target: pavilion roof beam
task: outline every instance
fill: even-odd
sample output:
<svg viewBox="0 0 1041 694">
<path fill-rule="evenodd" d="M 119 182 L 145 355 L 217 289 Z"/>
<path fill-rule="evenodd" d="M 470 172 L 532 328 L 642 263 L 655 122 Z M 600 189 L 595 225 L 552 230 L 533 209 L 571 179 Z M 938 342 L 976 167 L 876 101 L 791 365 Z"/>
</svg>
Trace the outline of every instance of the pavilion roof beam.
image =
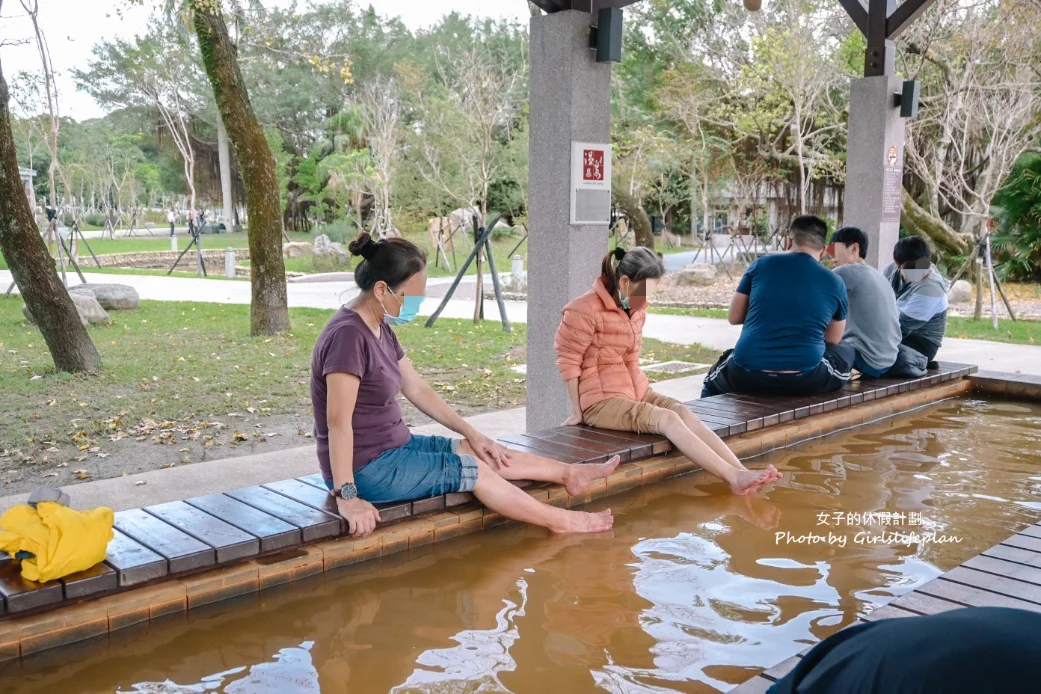
<svg viewBox="0 0 1041 694">
<path fill-rule="evenodd" d="M 838 0 L 861 33 L 866 37 L 868 32 L 868 10 L 861 0 Z"/>
<path fill-rule="evenodd" d="M 904 30 L 933 4 L 936 0 L 904 0 L 904 2 L 891 13 L 886 22 L 886 30 L 887 38 L 895 40 Z M 840 0 L 844 3 L 848 1 L 858 2 L 860 0 Z"/>
</svg>

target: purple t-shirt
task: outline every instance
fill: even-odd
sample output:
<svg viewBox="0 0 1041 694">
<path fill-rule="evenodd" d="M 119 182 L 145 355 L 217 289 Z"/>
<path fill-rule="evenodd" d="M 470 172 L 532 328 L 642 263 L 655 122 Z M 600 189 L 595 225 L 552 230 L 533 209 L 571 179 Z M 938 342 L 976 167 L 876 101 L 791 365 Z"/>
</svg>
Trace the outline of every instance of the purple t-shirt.
<svg viewBox="0 0 1041 694">
<path fill-rule="evenodd" d="M 374 334 L 359 314 L 347 308 L 340 308 L 329 321 L 318 338 L 313 352 L 310 387 L 315 422 L 314 431 L 321 471 L 325 479 L 332 480 L 329 446 L 327 411 L 327 375 L 331 373 L 349 373 L 361 378 L 352 421 L 354 440 L 353 470 L 357 471 L 386 451 L 403 446 L 409 441 L 411 434 L 403 421 L 400 407 L 396 398 L 401 391 L 402 381 L 399 363 L 405 354 L 393 331 L 385 324 L 381 325 L 379 338 Z"/>
</svg>

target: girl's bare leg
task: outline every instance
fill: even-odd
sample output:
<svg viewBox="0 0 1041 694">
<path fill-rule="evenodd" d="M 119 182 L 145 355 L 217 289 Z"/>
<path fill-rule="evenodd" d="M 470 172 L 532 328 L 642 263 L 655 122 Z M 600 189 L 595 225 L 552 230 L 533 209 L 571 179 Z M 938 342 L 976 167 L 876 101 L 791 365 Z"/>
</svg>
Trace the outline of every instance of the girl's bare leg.
<svg viewBox="0 0 1041 694">
<path fill-rule="evenodd" d="M 486 506 L 493 511 L 513 520 L 538 525 L 557 533 L 600 532 L 610 529 L 613 525 L 613 518 L 609 509 L 598 513 L 591 513 L 561 509 L 536 500 L 501 476 L 497 474 L 482 461 L 478 461 L 478 480 L 473 494 Z"/>
<path fill-rule="evenodd" d="M 710 447 L 722 459 L 739 470 L 747 470 L 730 448 L 690 410 L 684 407 L 679 414 L 683 421 L 691 431 Z"/>
<path fill-rule="evenodd" d="M 724 480 L 730 487 L 734 494 L 744 494 L 772 481 L 780 478 L 780 474 L 771 464 L 766 470 L 753 472 L 745 469 L 737 469 L 721 457 L 690 429 L 679 414 L 671 410 L 667 410 L 662 414 L 659 425 L 662 435 L 666 436 L 684 455 L 710 473 Z"/>
<path fill-rule="evenodd" d="M 584 493 L 594 481 L 608 477 L 616 469 L 620 459 L 617 455 L 603 464 L 569 464 L 535 455 L 514 450 L 509 450 L 509 465 L 494 471 L 506 480 L 525 480 L 558 483 L 566 487 L 569 495 L 576 496 Z M 461 441 L 458 452 L 472 455 L 473 451 L 466 441 Z"/>
</svg>

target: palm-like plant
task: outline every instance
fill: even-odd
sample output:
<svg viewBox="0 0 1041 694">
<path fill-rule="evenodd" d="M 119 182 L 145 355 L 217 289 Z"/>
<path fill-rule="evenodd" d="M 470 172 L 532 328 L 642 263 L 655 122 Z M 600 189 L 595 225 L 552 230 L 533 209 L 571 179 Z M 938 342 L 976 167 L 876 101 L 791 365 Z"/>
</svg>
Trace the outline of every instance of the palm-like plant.
<svg viewBox="0 0 1041 694">
<path fill-rule="evenodd" d="M 1003 279 L 1026 281 L 1041 281 L 1041 155 L 1029 154 L 1024 156 L 1017 162 L 1005 183 L 993 200 L 993 204 L 1000 209 L 998 233 L 992 238 L 993 245 L 997 250 L 1000 263 L 996 269 Z"/>
</svg>

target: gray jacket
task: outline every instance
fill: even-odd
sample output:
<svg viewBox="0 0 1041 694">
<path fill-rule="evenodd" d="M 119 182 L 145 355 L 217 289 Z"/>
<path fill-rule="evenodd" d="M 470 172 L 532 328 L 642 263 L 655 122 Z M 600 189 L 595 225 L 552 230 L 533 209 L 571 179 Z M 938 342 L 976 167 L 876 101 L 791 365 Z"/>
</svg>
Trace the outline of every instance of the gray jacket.
<svg viewBox="0 0 1041 694">
<path fill-rule="evenodd" d="M 935 265 L 931 265 L 929 274 L 920 282 L 909 283 L 904 281 L 900 272 L 896 265 L 892 263 L 885 268 L 884 273 L 894 290 L 900 315 L 900 326 L 904 338 L 914 335 L 939 347 L 945 334 L 947 319 L 949 282 L 940 274 Z"/>
</svg>

